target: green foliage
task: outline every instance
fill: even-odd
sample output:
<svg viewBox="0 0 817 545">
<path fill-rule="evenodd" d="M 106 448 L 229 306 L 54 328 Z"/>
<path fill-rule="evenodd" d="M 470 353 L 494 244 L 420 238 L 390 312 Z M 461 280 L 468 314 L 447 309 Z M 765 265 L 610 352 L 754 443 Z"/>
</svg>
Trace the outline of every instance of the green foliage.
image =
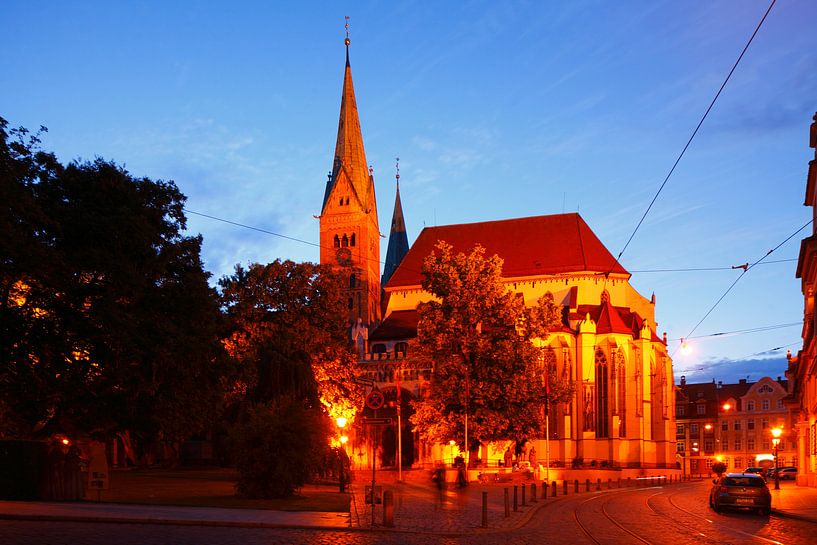
<svg viewBox="0 0 817 545">
<path fill-rule="evenodd" d="M 428 396 L 416 403 L 411 422 L 426 440 L 445 443 L 454 438 L 464 448 L 466 412 L 468 416 L 470 448 L 477 441 L 481 443 L 535 435 L 544 427 L 544 404 L 566 400 L 571 389 L 555 377 L 553 371 L 543 369 L 540 349 L 533 343 L 534 339 L 546 337 L 548 332 L 561 323 L 561 313 L 549 294 L 527 309 L 522 298 L 507 289 L 501 278 L 502 261 L 497 255 L 486 258 L 484 249 L 478 245 L 468 254 L 454 254 L 451 246 L 441 241 L 423 264 L 423 288 L 437 299 L 419 306 L 418 355 L 434 363 Z M 549 389 L 544 379 L 549 372 Z"/>
<path fill-rule="evenodd" d="M 327 457 L 328 446 L 325 437 L 329 434 L 330 424 L 327 417 L 317 408 L 305 408 L 300 401 L 289 396 L 283 396 L 274 401 L 258 405 L 249 411 L 233 430 L 232 439 L 234 450 L 234 460 L 239 473 L 237 491 L 239 495 L 250 498 L 279 498 L 291 496 L 304 485 Z"/>
<path fill-rule="evenodd" d="M 201 237 L 184 237 L 183 196 L 173 182 L 136 178 L 114 163 L 100 160 L 63 166 L 52 155 L 39 151 L 37 135 L 31 136 L 23 128 L 6 132 L 7 123 L 0 118 L 0 224 L 7 235 L 0 241 L 0 325 L 5 333 L 0 340 L 0 392 L 2 420 L 0 434 L 27 436 L 56 432 L 83 433 L 104 437 L 126 429 L 141 440 L 178 439 L 199 430 L 211 419 L 220 396 L 219 379 L 223 351 L 219 342 L 220 317 L 216 292 L 210 288 L 200 258 Z"/>
<path fill-rule="evenodd" d="M 231 333 L 224 342 L 228 351 L 238 364 L 239 376 L 236 382 L 237 393 L 254 403 L 262 403 L 292 394 L 313 406 L 322 397 L 353 399 L 360 394 L 351 379 L 354 375 L 357 361 L 351 350 L 345 325 L 346 311 L 341 293 L 341 277 L 325 266 L 277 260 L 266 265 L 252 264 L 247 268 L 237 265 L 232 276 L 222 278 L 219 283 L 222 290 L 222 304 L 230 323 Z"/>
</svg>

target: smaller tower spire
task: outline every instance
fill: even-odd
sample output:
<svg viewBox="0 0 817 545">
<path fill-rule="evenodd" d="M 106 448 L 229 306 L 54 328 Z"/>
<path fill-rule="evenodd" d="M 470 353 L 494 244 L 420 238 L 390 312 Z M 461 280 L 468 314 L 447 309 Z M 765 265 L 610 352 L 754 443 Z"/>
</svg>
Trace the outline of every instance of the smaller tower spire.
<svg viewBox="0 0 817 545">
<path fill-rule="evenodd" d="M 406 229 L 400 196 L 399 179 L 400 179 L 399 168 L 399 158 L 396 158 L 396 191 L 395 202 L 388 244 L 384 271 L 381 280 L 381 286 L 384 286 L 398 267 L 407 253 L 409 248 Z"/>
</svg>

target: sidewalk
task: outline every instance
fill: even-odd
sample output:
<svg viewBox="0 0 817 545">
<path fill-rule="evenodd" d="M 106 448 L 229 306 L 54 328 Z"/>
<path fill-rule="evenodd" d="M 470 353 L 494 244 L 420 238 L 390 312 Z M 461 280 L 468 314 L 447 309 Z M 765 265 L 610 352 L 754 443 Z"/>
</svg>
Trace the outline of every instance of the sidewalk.
<svg viewBox="0 0 817 545">
<path fill-rule="evenodd" d="M 357 482 L 352 489 L 351 513 L 291 512 L 270 510 L 156 506 L 82 502 L 32 502 L 0 501 L 0 519 L 71 521 L 266 528 L 306 528 L 354 531 L 383 527 L 382 505 L 377 505 L 373 527 L 370 507 L 364 504 L 364 483 Z M 524 525 L 538 509 L 563 497 L 560 486 L 558 498 L 541 499 L 541 485 L 537 486 L 538 503 L 531 502 L 530 487 L 526 487 L 526 506 L 522 506 L 521 485 L 518 489 L 518 512 L 513 512 L 513 485 L 484 485 L 473 483 L 463 490 L 450 486 L 441 493 L 433 486 L 422 483 L 389 483 L 386 487 L 394 492 L 394 522 L 397 530 L 410 532 L 459 535 L 476 532 L 509 530 Z M 799 487 L 791 482 L 782 482 L 780 490 L 772 490 L 772 511 L 774 515 L 801 519 L 817 523 L 817 488 Z M 488 530 L 481 529 L 481 504 L 483 491 L 488 491 Z M 510 518 L 504 516 L 504 487 L 509 487 Z"/>
<path fill-rule="evenodd" d="M 795 518 L 817 523 L 817 488 L 813 487 L 797 486 L 793 481 L 780 481 L 780 490 L 774 490 L 774 480 L 768 482 L 772 497 L 772 513 L 781 516 Z"/>
</svg>

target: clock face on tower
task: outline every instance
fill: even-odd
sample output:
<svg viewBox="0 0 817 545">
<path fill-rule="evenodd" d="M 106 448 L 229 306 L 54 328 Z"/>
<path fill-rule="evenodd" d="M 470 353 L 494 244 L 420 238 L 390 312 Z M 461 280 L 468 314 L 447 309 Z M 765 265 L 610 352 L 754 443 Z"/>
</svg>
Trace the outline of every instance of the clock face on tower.
<svg viewBox="0 0 817 545">
<path fill-rule="evenodd" d="M 351 262 L 352 255 L 351 251 L 347 248 L 339 248 L 336 252 L 336 256 L 337 262 L 341 265 L 349 265 Z"/>
</svg>

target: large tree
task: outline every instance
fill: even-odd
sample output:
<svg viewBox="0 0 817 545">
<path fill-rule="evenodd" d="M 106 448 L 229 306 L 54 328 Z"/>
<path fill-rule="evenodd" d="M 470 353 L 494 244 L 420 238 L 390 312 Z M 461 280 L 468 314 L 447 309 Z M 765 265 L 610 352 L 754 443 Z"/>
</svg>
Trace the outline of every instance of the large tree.
<svg viewBox="0 0 817 545">
<path fill-rule="evenodd" d="M 425 439 L 435 442 L 456 441 L 461 447 L 465 447 L 465 428 L 467 420 L 469 448 L 473 448 L 480 443 L 534 436 L 543 433 L 546 404 L 566 400 L 570 387 L 558 379 L 553 371 L 544 368 L 541 350 L 536 343 L 561 324 L 561 313 L 549 293 L 531 307 L 527 308 L 522 297 L 507 288 L 501 277 L 502 259 L 497 256 L 486 257 L 484 248 L 478 245 L 468 253 L 455 253 L 450 245 L 440 241 L 424 262 L 422 288 L 436 298 L 419 306 L 417 350 L 419 356 L 432 363 L 433 369 L 428 394 L 415 403 L 416 412 L 411 418 L 412 423 Z"/>
<path fill-rule="evenodd" d="M 118 165 L 101 159 L 62 166 L 52 155 L 38 150 L 38 140 L 20 129 L 7 131 L 5 121 L 0 120 L 0 185 L 3 196 L 12 195 L 0 212 L 0 223 L 10 229 L 0 248 L 0 322 L 3 334 L 0 344 L 0 397 L 3 401 L 3 433 L 27 436 L 58 432 L 88 434 L 101 437 L 128 430 L 145 442 L 180 439 L 201 428 L 211 418 L 220 395 L 220 318 L 217 295 L 210 286 L 200 258 L 201 237 L 185 236 L 184 197 L 173 182 L 136 178 Z"/>
<path fill-rule="evenodd" d="M 362 405 L 362 392 L 353 380 L 357 372 L 357 359 L 350 342 L 345 320 L 347 311 L 341 293 L 342 277 L 326 266 L 277 260 L 266 265 L 252 264 L 246 268 L 237 265 L 233 275 L 221 279 L 222 303 L 232 329 L 224 343 L 236 366 L 230 397 L 233 406 L 239 408 L 232 436 L 235 448 L 234 456 L 239 472 L 239 492 L 252 497 L 287 496 L 303 485 L 316 465 L 331 458 L 328 450 L 330 435 L 335 426 L 330 417 L 351 416 L 349 410 Z"/>
</svg>

